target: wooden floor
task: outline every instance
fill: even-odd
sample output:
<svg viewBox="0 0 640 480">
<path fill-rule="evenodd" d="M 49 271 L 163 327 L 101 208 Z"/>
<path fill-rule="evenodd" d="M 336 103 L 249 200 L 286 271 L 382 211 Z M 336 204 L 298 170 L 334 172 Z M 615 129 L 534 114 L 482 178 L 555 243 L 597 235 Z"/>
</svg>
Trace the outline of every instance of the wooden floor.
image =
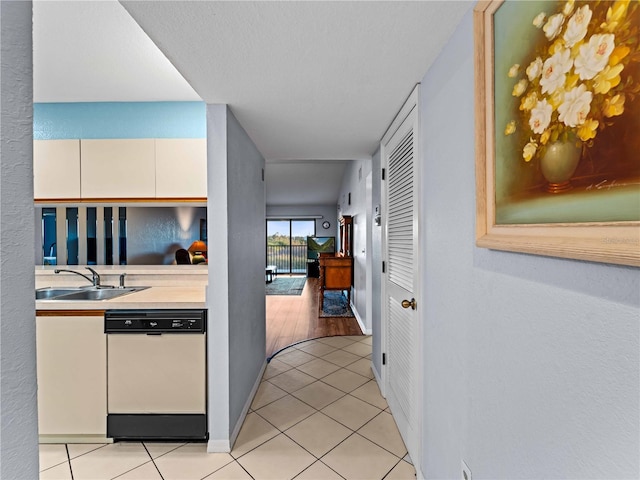
<svg viewBox="0 0 640 480">
<path fill-rule="evenodd" d="M 362 332 L 355 318 L 351 317 L 345 318 L 318 318 L 319 304 L 319 280 L 315 278 L 308 278 L 301 295 L 266 295 L 266 349 L 267 357 L 287 346 L 305 340 L 327 336 L 344 335 L 361 335 Z"/>
</svg>

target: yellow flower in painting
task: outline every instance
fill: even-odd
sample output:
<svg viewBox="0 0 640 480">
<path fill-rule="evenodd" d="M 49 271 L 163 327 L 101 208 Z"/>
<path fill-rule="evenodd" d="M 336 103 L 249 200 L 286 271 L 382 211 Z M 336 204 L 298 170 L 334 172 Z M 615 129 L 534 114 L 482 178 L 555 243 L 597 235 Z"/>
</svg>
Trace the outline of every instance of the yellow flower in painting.
<svg viewBox="0 0 640 480">
<path fill-rule="evenodd" d="M 567 78 L 565 84 L 565 90 L 569 90 L 575 87 L 577 84 L 579 80 L 579 75 L 575 74 L 570 74 L 572 75 L 567 75 Z"/>
<path fill-rule="evenodd" d="M 588 119 L 579 127 L 577 131 L 577 135 L 582 141 L 586 141 L 595 138 L 596 134 L 596 130 L 599 124 L 598 120 Z"/>
<path fill-rule="evenodd" d="M 528 83 L 526 79 L 521 79 L 514 87 L 512 93 L 512 95 L 518 97 L 522 95 L 526 89 L 528 85 Z"/>
<path fill-rule="evenodd" d="M 624 108 L 625 98 L 624 94 L 618 94 L 613 97 L 605 100 L 603 112 L 606 117 L 611 117 L 620 115 L 624 112 Z"/>
<path fill-rule="evenodd" d="M 520 109 L 522 111 L 529 111 L 534 108 L 537 103 L 538 99 L 536 91 L 531 91 L 521 100 Z"/>
<path fill-rule="evenodd" d="M 512 121 L 507 124 L 507 125 L 504 132 L 505 136 L 506 136 L 510 135 L 514 133 L 516 129 L 516 125 L 515 121 Z"/>
<path fill-rule="evenodd" d="M 542 145 L 546 145 L 550 137 L 550 130 L 545 130 L 542 134 L 540 138 L 540 142 Z"/>
<path fill-rule="evenodd" d="M 606 22 L 600 26 L 607 31 L 612 32 L 617 28 L 620 21 L 623 20 L 626 15 L 630 0 L 617 0 L 613 5 L 613 6 L 608 9 L 606 17 Z"/>
<path fill-rule="evenodd" d="M 531 139 L 530 138 L 530 142 L 525 145 L 523 151 L 523 159 L 527 162 L 531 161 L 537 150 L 537 146 L 536 142 Z"/>
<path fill-rule="evenodd" d="M 574 7 L 575 0 L 568 0 L 565 5 L 563 9 L 563 13 L 565 16 L 569 16 L 572 12 Z"/>
<path fill-rule="evenodd" d="M 614 66 L 621 62 L 630 52 L 630 48 L 625 45 L 620 45 L 615 47 L 609 58 L 609 65 Z"/>
<path fill-rule="evenodd" d="M 532 23 L 536 28 L 540 28 L 543 26 L 546 16 L 545 12 L 540 12 L 534 19 Z"/>
<path fill-rule="evenodd" d="M 519 64 L 515 64 L 509 69 L 508 73 L 508 77 L 511 78 L 513 78 L 517 76 L 519 72 L 520 66 Z"/>
<path fill-rule="evenodd" d="M 608 93 L 611 89 L 619 84 L 621 80 L 620 73 L 624 67 L 621 63 L 613 67 L 608 66 L 595 77 L 593 86 L 594 92 L 604 94 Z"/>
<path fill-rule="evenodd" d="M 558 109 L 559 106 L 563 103 L 565 95 L 566 92 L 562 89 L 559 89 L 554 92 L 548 99 L 549 104 L 552 106 L 554 111 Z"/>
</svg>

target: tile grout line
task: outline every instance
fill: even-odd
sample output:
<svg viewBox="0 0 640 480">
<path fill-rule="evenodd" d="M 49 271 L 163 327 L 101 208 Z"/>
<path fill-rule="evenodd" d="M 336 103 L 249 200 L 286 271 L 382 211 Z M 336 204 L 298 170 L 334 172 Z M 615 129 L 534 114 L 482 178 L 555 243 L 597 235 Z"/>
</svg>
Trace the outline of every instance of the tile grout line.
<svg viewBox="0 0 640 480">
<path fill-rule="evenodd" d="M 160 476 L 161 479 L 164 480 L 164 477 L 158 466 L 155 462 L 155 460 L 151 454 L 150 453 L 145 443 L 141 442 L 143 447 L 147 453 L 156 470 Z M 170 452 L 166 452 L 165 454 L 169 453 Z M 180 447 L 177 447 L 175 450 Z"/>
<path fill-rule="evenodd" d="M 67 454 L 68 464 L 71 476 L 71 480 L 74 480 L 73 470 L 72 468 L 70 455 L 69 451 L 68 444 L 65 443 L 65 449 Z"/>
<path fill-rule="evenodd" d="M 382 480 L 385 480 L 389 475 L 403 460 L 401 458 L 397 463 L 393 465 L 393 466 L 382 478 Z"/>
</svg>

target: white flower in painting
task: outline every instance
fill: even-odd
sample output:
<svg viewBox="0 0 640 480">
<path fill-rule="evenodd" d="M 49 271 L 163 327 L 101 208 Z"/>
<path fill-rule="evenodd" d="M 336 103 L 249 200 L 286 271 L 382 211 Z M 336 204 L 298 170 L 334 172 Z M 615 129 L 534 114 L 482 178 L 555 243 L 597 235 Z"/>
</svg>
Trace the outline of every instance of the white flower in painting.
<svg viewBox="0 0 640 480">
<path fill-rule="evenodd" d="M 571 68 L 573 62 L 571 58 L 571 53 L 569 49 L 561 49 L 545 61 L 542 68 L 542 75 L 540 80 L 540 84 L 542 88 L 542 93 L 553 93 L 564 85 L 566 74 Z"/>
<path fill-rule="evenodd" d="M 576 12 L 569 20 L 563 38 L 569 48 L 573 47 L 578 42 L 582 40 L 586 35 L 588 26 L 592 16 L 592 12 L 588 5 L 584 5 L 576 11 Z"/>
<path fill-rule="evenodd" d="M 508 73 L 508 77 L 511 78 L 513 78 L 517 76 L 519 72 L 520 66 L 519 64 L 515 64 L 509 69 Z"/>
<path fill-rule="evenodd" d="M 554 39 L 560 32 L 562 26 L 564 22 L 564 15 L 560 13 L 552 15 L 547 21 L 543 28 L 543 30 L 547 38 L 550 40 Z"/>
<path fill-rule="evenodd" d="M 533 132 L 537 134 L 542 134 L 550 124 L 553 108 L 544 98 L 542 101 L 538 101 L 535 107 L 531 111 L 531 115 L 529 120 L 529 124 Z"/>
<path fill-rule="evenodd" d="M 578 55 L 575 61 L 575 70 L 579 75 L 581 80 L 588 80 L 593 78 L 606 67 L 610 56 L 615 47 L 615 38 L 613 34 L 595 34 L 590 38 L 588 43 L 580 46 Z"/>
<path fill-rule="evenodd" d="M 532 81 L 536 78 L 541 75 L 543 63 L 541 58 L 537 57 L 526 69 L 526 73 L 530 81 Z"/>
<path fill-rule="evenodd" d="M 540 28 L 543 26 L 546 16 L 545 12 L 540 12 L 534 19 L 532 23 L 536 28 Z"/>
<path fill-rule="evenodd" d="M 585 85 L 582 84 L 566 93 L 563 103 L 558 108 L 559 116 L 559 120 L 569 127 L 575 127 L 584 123 L 588 116 L 591 107 L 591 103 L 593 96 L 592 92 L 587 90 Z"/>
</svg>

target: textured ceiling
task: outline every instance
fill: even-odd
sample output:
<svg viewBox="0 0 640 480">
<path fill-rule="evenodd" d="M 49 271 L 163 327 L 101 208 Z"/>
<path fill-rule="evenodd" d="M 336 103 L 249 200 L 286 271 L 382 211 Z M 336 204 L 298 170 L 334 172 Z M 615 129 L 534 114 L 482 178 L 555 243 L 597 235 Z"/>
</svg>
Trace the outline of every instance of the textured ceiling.
<svg viewBox="0 0 640 480">
<path fill-rule="evenodd" d="M 369 158 L 392 119 L 416 83 L 420 81 L 459 21 L 473 3 L 457 1 L 276 1 L 78 1 L 34 0 L 34 102 L 168 101 L 191 100 L 228 104 L 267 160 L 267 205 L 335 203 L 345 163 L 321 161 Z"/>
<path fill-rule="evenodd" d="M 36 1 L 33 5 L 34 102 L 96 102 L 147 101 L 200 101 L 200 98 L 176 69 L 117 1 Z"/>
<path fill-rule="evenodd" d="M 404 100 L 426 72 L 470 4 L 466 2 L 444 1 L 344 1 L 248 2 L 208 1 L 178 2 L 120 1 L 123 5 L 207 103 L 228 103 L 267 160 L 297 159 L 357 159 L 369 157 Z"/>
</svg>

